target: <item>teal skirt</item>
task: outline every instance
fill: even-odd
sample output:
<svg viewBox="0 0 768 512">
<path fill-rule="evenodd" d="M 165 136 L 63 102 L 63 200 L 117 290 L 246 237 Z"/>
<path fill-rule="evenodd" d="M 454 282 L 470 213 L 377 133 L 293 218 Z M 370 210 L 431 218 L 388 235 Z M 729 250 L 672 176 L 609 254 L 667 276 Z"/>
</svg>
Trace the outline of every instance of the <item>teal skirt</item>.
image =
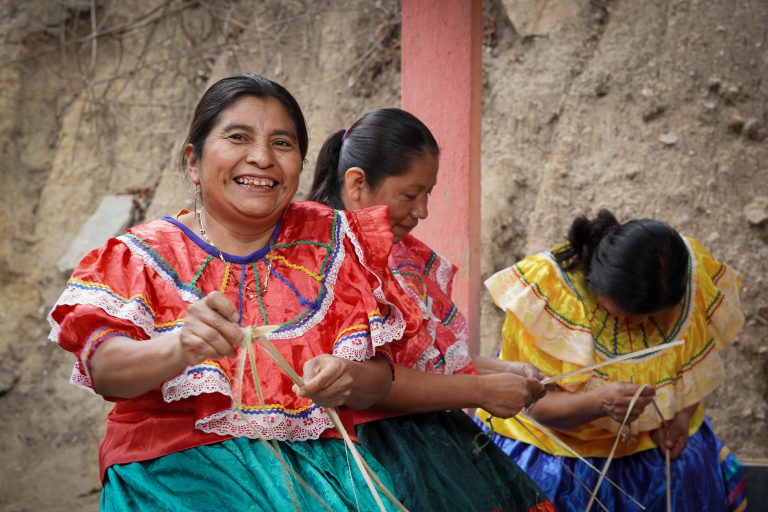
<svg viewBox="0 0 768 512">
<path fill-rule="evenodd" d="M 396 495 L 402 496 L 404 505 L 413 512 L 450 511 L 495 512 L 508 511 L 555 511 L 554 506 L 537 486 L 506 454 L 502 452 L 472 420 L 469 416 L 460 411 L 443 412 L 403 416 L 357 425 L 356 430 L 358 438 L 389 472 L 394 481 Z"/>
<path fill-rule="evenodd" d="M 283 459 L 311 488 L 319 497 L 312 495 L 288 473 L 262 442 L 243 438 L 236 438 L 213 444 L 189 449 L 151 460 L 111 466 L 107 470 L 101 496 L 101 512 L 150 510 L 154 512 L 177 511 L 314 511 L 379 510 L 358 469 L 342 440 L 324 439 L 302 442 L 277 442 Z M 358 445 L 360 454 L 388 488 L 394 488 L 386 470 L 362 447 Z M 397 510 L 380 491 L 381 499 L 388 511 Z"/>
</svg>

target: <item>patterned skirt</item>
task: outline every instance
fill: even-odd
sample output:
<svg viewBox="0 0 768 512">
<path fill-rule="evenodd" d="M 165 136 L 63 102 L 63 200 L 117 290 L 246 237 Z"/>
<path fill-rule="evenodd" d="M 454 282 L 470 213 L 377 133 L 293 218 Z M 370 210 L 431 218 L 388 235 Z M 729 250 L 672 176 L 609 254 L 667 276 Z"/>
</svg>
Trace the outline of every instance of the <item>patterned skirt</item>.
<svg viewBox="0 0 768 512">
<path fill-rule="evenodd" d="M 112 466 L 107 469 L 101 497 L 101 512 L 140 510 L 150 510 L 154 512 L 198 511 L 316 511 L 379 510 L 343 441 L 331 439 L 301 442 L 276 442 L 283 459 L 308 485 L 316 494 L 310 493 L 289 474 L 261 442 L 244 438 L 236 438 L 171 454 L 152 460 Z M 388 474 L 366 450 L 358 445 L 361 455 L 389 489 L 393 487 Z M 397 510 L 380 492 L 381 499 L 388 511 Z"/>
<path fill-rule="evenodd" d="M 688 445 L 679 458 L 671 462 L 671 487 L 672 509 L 676 512 L 741 512 L 747 509 L 743 466 L 714 433 L 709 421 L 706 417 L 701 427 L 689 440 Z M 584 510 L 600 475 L 575 458 L 552 456 L 534 446 L 493 433 L 492 440 L 525 470 L 555 504 L 558 510 Z M 612 460 L 606 476 L 645 506 L 647 512 L 666 512 L 666 469 L 665 458 L 657 448 Z M 640 507 L 604 480 L 596 498 L 610 511 L 641 511 Z M 588 461 L 598 469 L 603 468 L 606 458 L 586 457 Z M 572 476 L 571 472 L 588 487 L 589 492 Z M 602 510 L 596 502 L 591 510 Z"/>
<path fill-rule="evenodd" d="M 403 497 L 403 504 L 413 512 L 451 511 L 494 512 L 498 511 L 545 512 L 555 511 L 553 505 L 524 472 L 488 439 L 469 416 L 460 411 L 411 415 L 369 422 L 356 426 L 357 437 L 389 472 L 393 479 L 397 495 Z"/>
</svg>

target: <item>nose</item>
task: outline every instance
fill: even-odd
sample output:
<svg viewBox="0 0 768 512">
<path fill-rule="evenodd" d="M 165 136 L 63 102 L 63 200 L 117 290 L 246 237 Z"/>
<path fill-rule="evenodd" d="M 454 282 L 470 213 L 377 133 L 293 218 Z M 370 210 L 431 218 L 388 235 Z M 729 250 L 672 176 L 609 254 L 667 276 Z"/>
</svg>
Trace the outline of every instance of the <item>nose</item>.
<svg viewBox="0 0 768 512">
<path fill-rule="evenodd" d="M 272 163 L 272 153 L 268 143 L 257 142 L 250 146 L 246 155 L 246 162 L 263 169 L 269 167 Z"/>
<path fill-rule="evenodd" d="M 421 198 L 418 199 L 411 212 L 411 215 L 415 218 L 422 220 L 428 217 L 428 199 L 425 193 Z"/>
</svg>

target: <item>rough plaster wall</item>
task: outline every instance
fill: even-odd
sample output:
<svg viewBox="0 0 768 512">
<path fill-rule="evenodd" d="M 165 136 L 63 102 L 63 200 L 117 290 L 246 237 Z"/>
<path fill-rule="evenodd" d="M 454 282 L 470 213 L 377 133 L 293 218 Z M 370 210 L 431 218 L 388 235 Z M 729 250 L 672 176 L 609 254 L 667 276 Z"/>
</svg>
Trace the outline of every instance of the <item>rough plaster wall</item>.
<svg viewBox="0 0 768 512">
<path fill-rule="evenodd" d="M 717 431 L 737 454 L 750 457 L 768 457 L 767 399 L 768 269 L 766 225 L 751 225 L 744 216 L 745 205 L 768 193 L 768 145 L 764 128 L 768 119 L 768 6 L 763 2 L 716 2 L 688 0 L 638 2 L 570 0 L 562 2 L 509 0 L 491 5 L 498 43 L 487 51 L 484 67 L 486 84 L 483 135 L 483 276 L 563 240 L 572 219 L 578 214 L 595 214 L 601 206 L 612 210 L 619 218 L 654 217 L 668 221 L 686 235 L 700 239 L 717 256 L 741 271 L 744 282 L 742 299 L 748 325 L 733 346 L 723 353 L 728 380 L 706 403 Z M 486 297 L 483 306 L 483 352 L 496 352 L 501 316 Z M 750 123 L 753 129 L 747 133 L 739 122 Z"/>
</svg>

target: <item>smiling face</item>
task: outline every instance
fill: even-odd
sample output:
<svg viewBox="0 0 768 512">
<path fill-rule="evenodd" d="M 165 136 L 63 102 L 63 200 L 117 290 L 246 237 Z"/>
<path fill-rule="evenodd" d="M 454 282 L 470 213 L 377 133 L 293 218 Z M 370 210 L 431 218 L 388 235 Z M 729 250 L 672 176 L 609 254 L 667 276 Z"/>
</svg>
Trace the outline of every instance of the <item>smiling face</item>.
<svg viewBox="0 0 768 512">
<path fill-rule="evenodd" d="M 193 183 L 200 185 L 207 219 L 235 230 L 262 229 L 274 226 L 297 191 L 302 164 L 295 124 L 280 102 L 273 98 L 260 98 L 253 96 L 244 96 L 222 111 L 204 143 L 201 155 L 196 155 L 191 144 L 185 148 L 188 172 Z"/>
<path fill-rule="evenodd" d="M 394 243 L 399 242 L 413 230 L 421 219 L 428 217 L 428 197 L 436 183 L 439 163 L 438 156 L 426 153 L 413 160 L 406 172 L 399 176 L 386 177 L 373 191 L 368 187 L 363 170 L 359 168 L 353 168 L 347 171 L 342 199 L 348 209 L 364 208 L 379 205 L 387 205 L 390 209 L 390 223 L 394 237 Z"/>
</svg>

